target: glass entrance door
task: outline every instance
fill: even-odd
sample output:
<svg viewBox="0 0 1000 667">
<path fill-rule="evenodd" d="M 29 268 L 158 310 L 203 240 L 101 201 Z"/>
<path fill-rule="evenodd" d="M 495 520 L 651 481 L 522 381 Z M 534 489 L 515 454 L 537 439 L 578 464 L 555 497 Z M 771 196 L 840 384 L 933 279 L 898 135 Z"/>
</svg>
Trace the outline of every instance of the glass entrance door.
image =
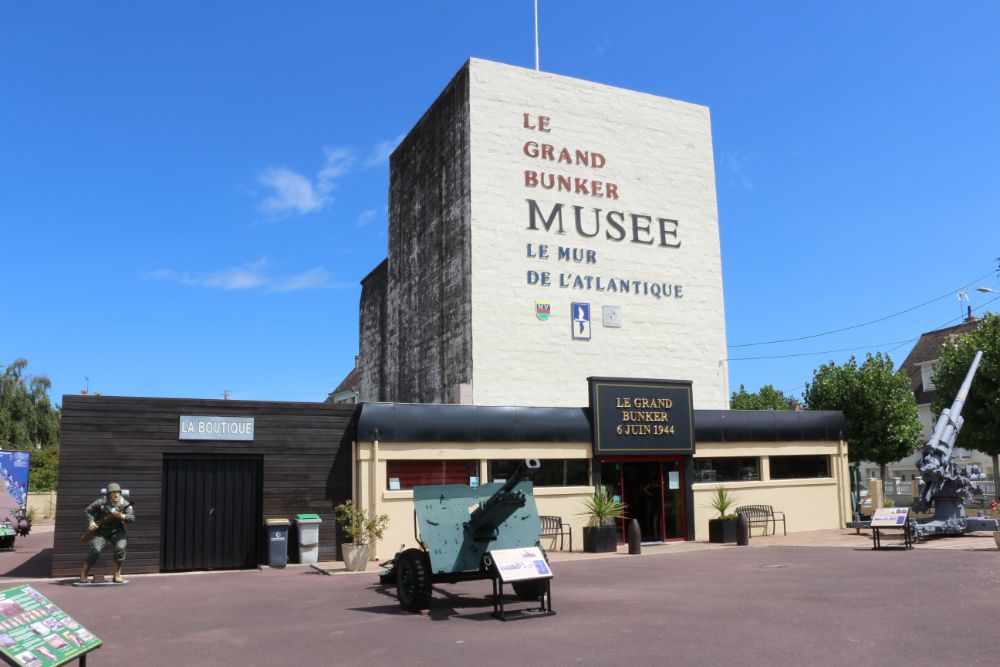
<svg viewBox="0 0 1000 667">
<path fill-rule="evenodd" d="M 683 460 L 672 458 L 631 457 L 627 458 L 602 460 L 601 474 L 602 484 L 609 487 L 614 495 L 620 498 L 627 506 L 624 520 L 619 524 L 619 539 L 623 542 L 627 534 L 628 523 L 634 518 L 638 521 L 643 542 L 656 542 L 669 540 L 684 539 L 686 535 L 683 478 Z"/>
</svg>

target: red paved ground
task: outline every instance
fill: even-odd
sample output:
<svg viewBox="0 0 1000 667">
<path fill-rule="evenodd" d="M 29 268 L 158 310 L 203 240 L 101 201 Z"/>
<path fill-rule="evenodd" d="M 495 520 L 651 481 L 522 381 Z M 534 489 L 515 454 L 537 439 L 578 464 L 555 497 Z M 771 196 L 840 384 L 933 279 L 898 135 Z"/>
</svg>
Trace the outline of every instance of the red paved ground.
<svg viewBox="0 0 1000 667">
<path fill-rule="evenodd" d="M 306 568 L 134 577 L 127 587 L 79 589 L 60 581 L 34 580 L 30 583 L 106 641 L 88 660 L 88 665 L 462 665 L 666 664 L 677 665 L 828 665 L 894 663 L 909 665 L 998 665 L 993 629 L 1000 606 L 1000 551 L 918 548 L 912 551 L 871 551 L 863 541 L 859 547 L 791 546 L 668 551 L 643 556 L 554 562 L 554 616 L 502 623 L 489 617 L 488 581 L 438 587 L 429 613 L 414 616 L 400 612 L 391 591 L 381 590 L 372 574 L 325 576 Z M 44 547 L 29 554 L 30 535 L 14 554 L 0 554 L 0 572 L 31 569 L 44 558 Z M 22 576 L 0 580 L 3 589 L 27 580 Z"/>
</svg>

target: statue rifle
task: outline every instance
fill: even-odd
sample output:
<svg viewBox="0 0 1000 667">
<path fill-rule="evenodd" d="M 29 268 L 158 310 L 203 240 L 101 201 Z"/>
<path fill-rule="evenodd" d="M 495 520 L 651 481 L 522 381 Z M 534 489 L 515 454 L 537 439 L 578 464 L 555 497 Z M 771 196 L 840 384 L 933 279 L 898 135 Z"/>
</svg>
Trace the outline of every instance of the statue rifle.
<svg viewBox="0 0 1000 667">
<path fill-rule="evenodd" d="M 112 514 L 111 514 L 101 520 L 94 529 L 89 530 L 82 534 L 80 538 L 81 543 L 87 543 L 91 541 L 101 527 L 114 520 L 120 520 Z M 126 505 L 121 508 L 121 510 L 125 510 L 132 506 L 132 502 L 127 502 Z"/>
</svg>

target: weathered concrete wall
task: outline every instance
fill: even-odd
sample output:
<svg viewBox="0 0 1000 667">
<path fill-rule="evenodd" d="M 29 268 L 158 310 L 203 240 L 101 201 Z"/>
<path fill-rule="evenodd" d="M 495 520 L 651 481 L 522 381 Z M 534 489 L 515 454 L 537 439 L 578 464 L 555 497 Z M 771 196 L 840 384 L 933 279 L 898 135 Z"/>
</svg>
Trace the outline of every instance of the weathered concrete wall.
<svg viewBox="0 0 1000 667">
<path fill-rule="evenodd" d="M 360 401 L 385 401 L 390 393 L 385 382 L 384 369 L 384 361 L 387 355 L 388 337 L 384 335 L 387 324 L 388 259 L 384 261 L 362 280 L 362 288 L 360 304 L 359 332 L 361 367 Z"/>
<path fill-rule="evenodd" d="M 362 310 L 362 399 L 407 402 L 453 402 L 459 384 L 471 382 L 470 283 L 470 188 L 468 83 L 468 67 L 463 67 L 390 158 L 389 239 L 385 318 L 379 334 L 372 322 L 375 313 Z M 366 358 L 364 350 L 381 349 L 380 359 Z M 366 387 L 369 382 L 378 382 L 378 389 Z M 381 367 L 380 375 L 371 368 L 374 364 Z"/>
</svg>

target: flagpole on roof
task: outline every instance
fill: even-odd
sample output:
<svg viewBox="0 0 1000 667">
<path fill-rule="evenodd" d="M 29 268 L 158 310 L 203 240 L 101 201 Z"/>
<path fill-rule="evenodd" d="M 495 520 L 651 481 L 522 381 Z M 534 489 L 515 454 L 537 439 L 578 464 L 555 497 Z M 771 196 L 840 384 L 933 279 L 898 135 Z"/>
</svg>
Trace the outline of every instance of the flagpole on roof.
<svg viewBox="0 0 1000 667">
<path fill-rule="evenodd" d="M 534 13 L 535 35 L 535 68 L 537 72 L 540 68 L 539 63 L 539 47 L 538 24 L 538 0 L 534 0 Z"/>
</svg>

